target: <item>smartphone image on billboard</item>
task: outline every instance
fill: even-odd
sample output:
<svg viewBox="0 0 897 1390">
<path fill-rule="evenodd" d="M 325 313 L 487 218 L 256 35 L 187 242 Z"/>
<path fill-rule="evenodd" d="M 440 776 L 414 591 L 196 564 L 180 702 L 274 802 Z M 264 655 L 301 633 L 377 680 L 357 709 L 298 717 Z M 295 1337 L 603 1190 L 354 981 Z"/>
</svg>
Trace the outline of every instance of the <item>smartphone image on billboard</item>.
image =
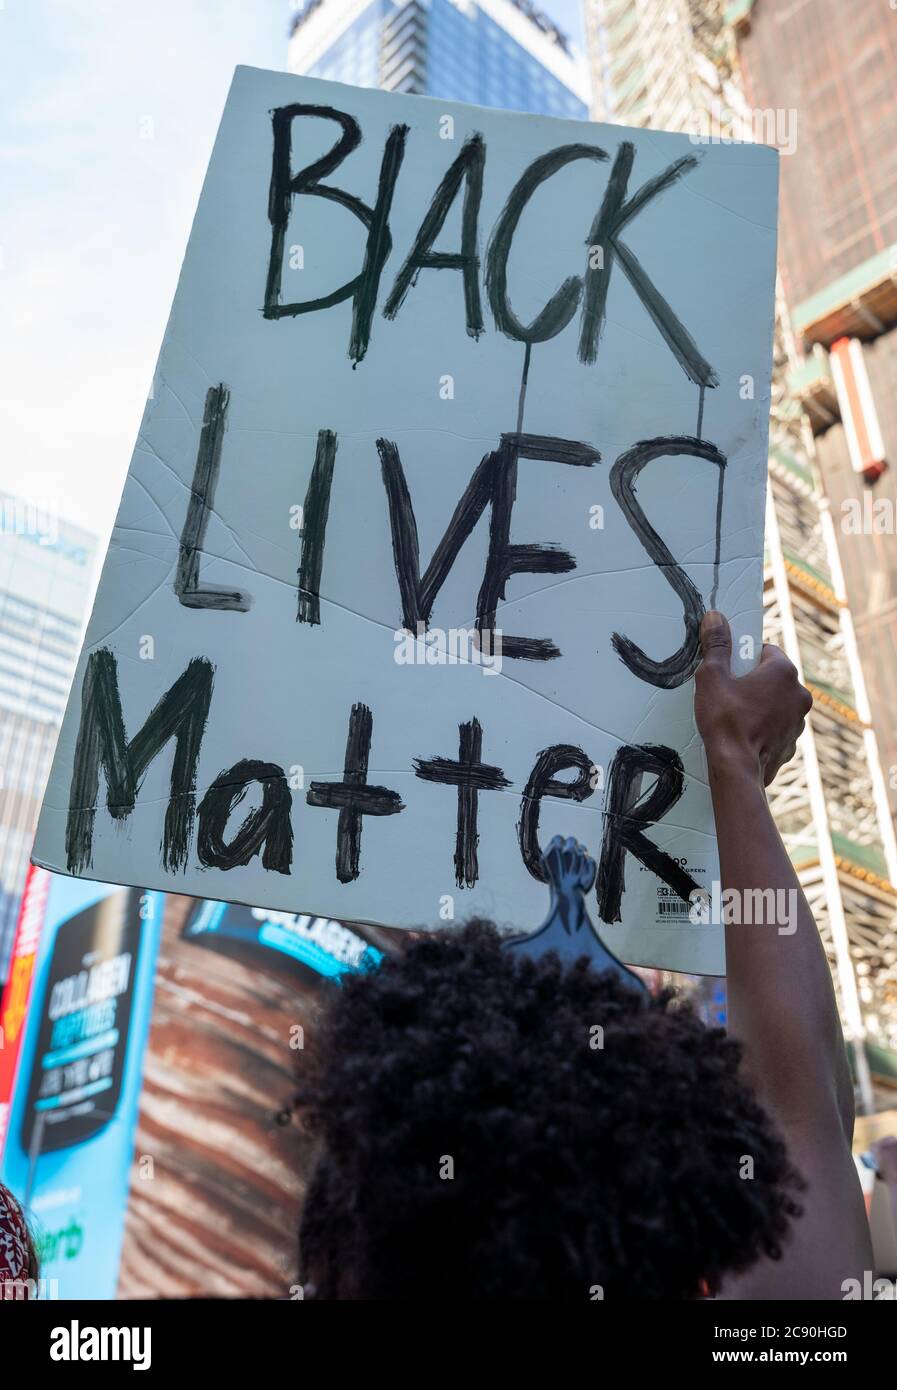
<svg viewBox="0 0 897 1390">
<path fill-rule="evenodd" d="M 69 918 L 57 931 L 43 997 L 34 1003 L 39 1011 L 39 1029 L 22 1121 L 21 1146 L 28 1152 L 35 1141 L 41 1154 L 81 1143 L 100 1133 L 114 1119 L 120 1096 L 128 1039 L 133 989 L 141 937 L 140 892 L 136 889 L 111 895 Z"/>
</svg>

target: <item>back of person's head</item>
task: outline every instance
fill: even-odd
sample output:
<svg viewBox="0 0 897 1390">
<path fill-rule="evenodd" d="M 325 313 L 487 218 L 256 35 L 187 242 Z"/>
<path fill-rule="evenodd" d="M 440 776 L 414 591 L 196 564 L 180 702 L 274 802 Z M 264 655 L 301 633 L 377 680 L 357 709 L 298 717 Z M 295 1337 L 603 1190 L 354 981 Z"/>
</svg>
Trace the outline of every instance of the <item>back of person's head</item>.
<svg viewBox="0 0 897 1390">
<path fill-rule="evenodd" d="M 36 1250 L 21 1207 L 9 1190 L 0 1182 L 0 1299 L 5 1301 L 30 1298 L 34 1293 L 39 1270 Z"/>
<path fill-rule="evenodd" d="M 323 1298 L 474 1299 L 692 1299 L 764 1256 L 778 1257 L 800 1181 L 789 1164 L 783 1143 L 739 1076 L 740 1046 L 665 994 L 655 998 L 628 988 L 612 973 L 596 974 L 584 960 L 565 968 L 553 954 L 538 960 L 504 949 L 493 925 L 474 921 L 464 928 L 417 940 L 372 973 L 349 978 L 335 994 L 313 1052 L 319 1056 L 304 1093 L 321 1147 L 306 1197 L 300 1232 L 301 1275 L 310 1295 Z"/>
</svg>

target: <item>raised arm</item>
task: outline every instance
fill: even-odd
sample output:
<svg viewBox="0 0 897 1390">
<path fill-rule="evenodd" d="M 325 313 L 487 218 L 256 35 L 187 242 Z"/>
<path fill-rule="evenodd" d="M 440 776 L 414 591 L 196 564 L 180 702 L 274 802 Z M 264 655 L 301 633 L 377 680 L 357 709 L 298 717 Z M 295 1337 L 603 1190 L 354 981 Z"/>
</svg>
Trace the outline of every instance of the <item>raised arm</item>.
<svg viewBox="0 0 897 1390">
<path fill-rule="evenodd" d="M 742 922 L 764 903 L 759 925 L 726 924 L 727 983 L 729 1031 L 744 1044 L 744 1073 L 779 1127 L 794 1163 L 808 1184 L 802 1196 L 803 1216 L 795 1223 L 781 1262 L 765 1261 L 727 1285 L 723 1297 L 753 1299 L 843 1299 L 843 1282 L 871 1269 L 871 1245 L 862 1194 L 852 1158 L 853 1091 L 831 977 L 817 927 L 771 815 L 764 789 L 793 754 L 812 701 L 788 658 L 776 647 L 764 646 L 758 667 L 741 679 L 731 676 L 731 632 L 724 616 L 706 613 L 701 630 L 703 660 L 696 677 L 695 713 L 706 751 L 719 848 L 722 891 L 735 890 Z"/>
</svg>

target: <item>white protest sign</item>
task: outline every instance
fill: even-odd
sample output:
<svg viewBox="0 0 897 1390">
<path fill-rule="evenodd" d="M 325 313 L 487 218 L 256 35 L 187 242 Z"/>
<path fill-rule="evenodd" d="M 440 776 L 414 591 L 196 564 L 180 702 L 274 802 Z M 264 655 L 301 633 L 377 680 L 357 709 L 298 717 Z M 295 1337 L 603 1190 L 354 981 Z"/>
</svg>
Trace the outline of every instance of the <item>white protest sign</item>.
<svg viewBox="0 0 897 1390">
<path fill-rule="evenodd" d="M 539 925 L 548 907 L 538 850 L 557 832 L 584 842 L 601 866 L 590 913 L 625 960 L 697 971 L 722 970 L 721 928 L 684 916 L 682 899 L 717 875 L 706 771 L 692 711 L 699 617 L 713 603 L 730 615 L 742 670 L 759 655 L 767 427 L 775 265 L 776 153 L 760 146 L 699 146 L 683 136 L 513 114 L 241 68 L 235 74 L 203 189 L 43 805 L 34 859 L 59 872 L 349 920 L 434 927 L 477 913 L 523 929 Z"/>
</svg>

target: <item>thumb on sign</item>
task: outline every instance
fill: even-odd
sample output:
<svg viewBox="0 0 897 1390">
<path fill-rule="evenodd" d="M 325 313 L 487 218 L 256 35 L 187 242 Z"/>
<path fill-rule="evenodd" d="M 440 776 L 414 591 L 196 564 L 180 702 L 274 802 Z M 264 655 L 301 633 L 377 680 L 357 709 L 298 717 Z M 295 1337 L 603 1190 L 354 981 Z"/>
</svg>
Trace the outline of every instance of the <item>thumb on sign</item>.
<svg viewBox="0 0 897 1390">
<path fill-rule="evenodd" d="M 757 776 L 768 786 L 778 771 L 794 754 L 813 700 L 801 683 L 795 666 L 779 648 L 766 644 L 757 667 L 739 679 L 731 674 L 732 636 L 728 620 L 720 612 L 710 611 L 703 616 L 700 631 L 702 661 L 695 678 L 695 715 L 699 733 L 704 741 L 711 778 L 732 772 Z"/>
<path fill-rule="evenodd" d="M 732 640 L 731 629 L 727 619 L 720 611 L 710 610 L 704 614 L 700 629 L 700 641 L 703 661 L 721 669 L 724 673 L 729 673 L 732 651 Z"/>
</svg>

